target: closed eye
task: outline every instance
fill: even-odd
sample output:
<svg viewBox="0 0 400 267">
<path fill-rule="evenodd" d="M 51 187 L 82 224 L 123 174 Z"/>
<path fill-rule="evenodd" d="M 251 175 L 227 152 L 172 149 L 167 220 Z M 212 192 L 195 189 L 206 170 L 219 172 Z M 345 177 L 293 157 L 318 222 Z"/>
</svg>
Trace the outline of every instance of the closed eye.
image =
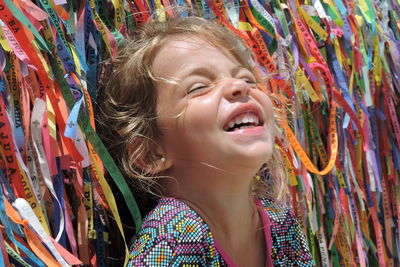
<svg viewBox="0 0 400 267">
<path fill-rule="evenodd" d="M 190 88 L 189 87 L 188 94 L 192 94 L 193 93 L 198 94 L 203 92 L 209 88 L 209 85 L 204 83 L 197 83 L 193 84 Z"/>
<path fill-rule="evenodd" d="M 256 84 L 256 81 L 254 79 L 250 78 L 240 78 L 243 80 L 247 83 L 250 84 Z"/>
<path fill-rule="evenodd" d="M 243 78 L 239 78 L 241 79 L 247 83 L 251 88 L 257 88 L 257 82 L 255 78 L 253 77 L 241 77 Z"/>
<path fill-rule="evenodd" d="M 233 76 L 244 81 L 248 84 L 252 86 L 254 85 L 255 87 L 257 84 L 257 80 L 254 74 L 249 69 L 245 68 L 242 68 Z"/>
</svg>

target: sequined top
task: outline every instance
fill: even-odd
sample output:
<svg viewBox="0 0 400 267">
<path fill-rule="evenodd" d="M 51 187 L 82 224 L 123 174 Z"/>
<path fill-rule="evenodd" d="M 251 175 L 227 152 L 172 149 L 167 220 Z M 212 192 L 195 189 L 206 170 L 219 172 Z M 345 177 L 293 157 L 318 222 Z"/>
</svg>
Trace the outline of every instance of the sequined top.
<svg viewBox="0 0 400 267">
<path fill-rule="evenodd" d="M 145 218 L 141 229 L 134 239 L 130 251 L 129 267 L 134 266 L 138 267 L 147 266 L 184 266 L 188 267 L 203 266 L 232 266 L 227 259 L 225 253 L 218 250 L 219 246 L 214 238 L 209 227 L 196 211 L 183 202 L 173 198 L 161 198 L 157 205 Z M 272 260 L 274 266 L 314 266 L 314 262 L 308 247 L 306 239 L 299 224 L 292 211 L 288 208 L 266 199 L 260 199 L 268 216 L 270 224 L 270 235 L 272 239 Z"/>
</svg>

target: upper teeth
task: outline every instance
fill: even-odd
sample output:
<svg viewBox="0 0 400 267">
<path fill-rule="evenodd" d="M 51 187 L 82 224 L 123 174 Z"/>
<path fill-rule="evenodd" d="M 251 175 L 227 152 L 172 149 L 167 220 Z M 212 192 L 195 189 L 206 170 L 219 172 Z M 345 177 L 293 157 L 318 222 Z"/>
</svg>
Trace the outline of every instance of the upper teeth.
<svg viewBox="0 0 400 267">
<path fill-rule="evenodd" d="M 230 128 L 234 127 L 235 124 L 239 125 L 240 124 L 246 123 L 250 123 L 254 125 L 258 125 L 259 123 L 259 118 L 254 114 L 250 113 L 246 113 L 246 114 L 239 115 L 239 116 L 235 118 L 231 121 L 229 122 L 228 127 Z"/>
</svg>

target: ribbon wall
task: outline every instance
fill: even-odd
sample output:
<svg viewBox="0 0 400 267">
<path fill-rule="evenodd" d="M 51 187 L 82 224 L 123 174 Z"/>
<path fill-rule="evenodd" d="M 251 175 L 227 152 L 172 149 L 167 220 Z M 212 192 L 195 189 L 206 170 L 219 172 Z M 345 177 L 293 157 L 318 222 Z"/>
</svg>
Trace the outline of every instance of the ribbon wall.
<svg viewBox="0 0 400 267">
<path fill-rule="evenodd" d="M 175 1 L 165 0 L 87 0 L 77 1 L 55 0 L 2 0 L 0 4 L 0 211 L 0 266 L 15 264 L 23 266 L 66 266 L 80 264 L 104 266 L 126 262 L 127 252 L 124 259 L 112 259 L 113 242 L 119 242 L 126 251 L 131 237 L 125 235 L 114 194 L 108 184 L 111 180 L 120 197 L 127 205 L 131 226 L 140 227 L 141 221 L 139 210 L 125 180 L 96 134 L 92 104 L 100 74 L 100 62 L 115 55 L 124 42 L 125 36 L 153 16 L 162 22 L 175 14 L 168 7 L 177 5 L 191 8 L 181 10 L 181 16 L 194 15 L 221 22 L 242 37 L 252 49 L 262 69 L 272 77 L 268 82 L 279 110 L 290 110 L 280 114 L 283 119 L 278 120 L 279 135 L 276 143 L 289 169 L 289 189 L 294 209 L 307 235 L 312 253 L 318 266 L 394 266 L 399 264 L 400 213 L 399 190 L 400 168 L 400 22 L 400 0 L 388 0 L 314 0 L 310 1 L 218 0 Z M 104 168 L 110 174 L 110 181 L 104 178 Z M 120 235 L 119 241 L 112 239 L 114 235 Z"/>
</svg>

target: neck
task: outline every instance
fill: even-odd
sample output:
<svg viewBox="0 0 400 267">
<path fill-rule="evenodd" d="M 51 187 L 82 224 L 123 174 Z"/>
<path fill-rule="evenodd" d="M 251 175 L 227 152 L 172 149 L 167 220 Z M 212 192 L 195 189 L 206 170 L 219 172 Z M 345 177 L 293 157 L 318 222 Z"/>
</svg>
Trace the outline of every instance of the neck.
<svg viewBox="0 0 400 267">
<path fill-rule="evenodd" d="M 183 170 L 189 170 L 188 174 L 174 170 L 176 172 L 170 175 L 177 178 L 176 182 L 169 181 L 166 185 L 168 195 L 170 195 L 182 200 L 198 212 L 210 227 L 212 232 L 218 237 L 218 235 L 225 235 L 233 238 L 240 239 L 240 234 L 247 235 L 259 227 L 260 221 L 251 191 L 252 187 L 252 181 L 255 171 L 253 170 L 233 172 L 228 172 L 203 165 L 204 166 L 192 166 Z"/>
<path fill-rule="evenodd" d="M 164 186 L 168 195 L 175 197 L 185 202 L 195 210 L 205 221 L 210 228 L 211 232 L 218 243 L 232 258 L 235 263 L 239 266 L 265 266 L 265 247 L 264 236 L 261 219 L 258 213 L 252 194 L 252 179 L 257 170 L 254 169 L 238 168 L 229 172 L 216 168 L 204 167 L 208 165 L 200 165 L 190 166 L 186 165 L 186 168 L 176 169 L 171 168 L 171 173 L 166 174 L 177 179 L 175 180 L 171 179 L 165 180 Z"/>
<path fill-rule="evenodd" d="M 238 266 L 265 266 L 265 247 L 264 234 L 262 226 L 262 222 L 255 204 L 252 192 L 252 179 L 257 170 L 253 168 L 246 169 L 241 166 L 235 169 L 230 169 L 229 172 L 220 168 L 214 168 L 204 164 L 199 164 L 191 166 L 187 165 L 184 168 L 176 168 L 172 167 L 167 175 L 177 179 L 170 179 L 164 180 L 164 185 L 167 195 L 175 197 L 185 202 L 190 206 L 200 215 L 210 228 L 212 234 L 219 244 Z"/>
<path fill-rule="evenodd" d="M 200 215 L 206 222 L 217 239 L 222 238 L 234 240 L 240 240 L 245 237 L 248 237 L 250 233 L 259 229 L 260 221 L 253 198 L 248 194 L 243 196 L 233 195 L 217 195 L 197 192 L 199 194 L 183 195 L 179 197 L 181 199 L 198 212 Z"/>
</svg>

